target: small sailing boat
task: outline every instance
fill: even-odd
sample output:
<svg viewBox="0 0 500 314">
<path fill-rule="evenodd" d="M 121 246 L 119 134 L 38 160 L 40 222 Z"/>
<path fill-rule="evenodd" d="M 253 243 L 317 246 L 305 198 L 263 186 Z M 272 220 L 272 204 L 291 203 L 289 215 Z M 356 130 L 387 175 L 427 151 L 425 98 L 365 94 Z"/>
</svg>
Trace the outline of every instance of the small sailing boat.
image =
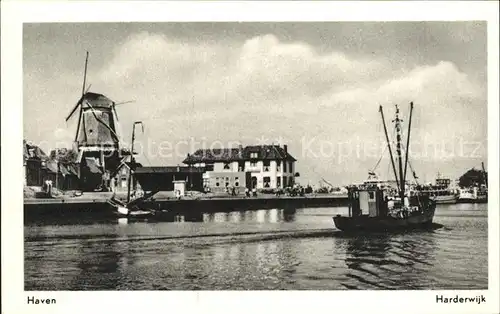
<svg viewBox="0 0 500 314">
<path fill-rule="evenodd" d="M 398 161 L 399 177 L 395 164 L 384 118 L 382 105 L 379 109 L 381 116 L 397 188 L 397 197 L 391 196 L 388 190 L 383 188 L 380 184 L 366 184 L 350 187 L 348 191 L 349 207 L 349 217 L 338 215 L 333 218 L 336 227 L 344 232 L 359 231 L 377 231 L 386 232 L 400 230 L 418 229 L 431 227 L 435 211 L 436 202 L 427 195 L 418 193 L 409 194 L 406 190 L 406 173 L 408 162 L 408 153 L 403 163 L 401 139 L 402 135 L 402 121 L 399 116 L 399 109 L 396 104 L 396 115 L 394 120 L 396 131 L 397 146 L 396 150 Z M 411 103 L 406 150 L 408 152 L 413 108 L 413 103 Z M 417 178 L 413 170 L 414 179 Z"/>
<path fill-rule="evenodd" d="M 127 185 L 127 202 L 125 203 L 118 200 L 113 197 L 106 202 L 111 205 L 114 210 L 115 215 L 121 218 L 140 220 L 158 219 L 165 218 L 169 212 L 166 210 L 158 210 L 146 208 L 145 201 L 146 197 L 144 196 L 131 200 L 131 183 L 133 175 L 133 171 L 135 168 L 134 147 L 135 133 L 135 126 L 139 124 L 142 126 L 142 122 L 138 121 L 133 123 L 132 140 L 130 170 Z"/>
</svg>

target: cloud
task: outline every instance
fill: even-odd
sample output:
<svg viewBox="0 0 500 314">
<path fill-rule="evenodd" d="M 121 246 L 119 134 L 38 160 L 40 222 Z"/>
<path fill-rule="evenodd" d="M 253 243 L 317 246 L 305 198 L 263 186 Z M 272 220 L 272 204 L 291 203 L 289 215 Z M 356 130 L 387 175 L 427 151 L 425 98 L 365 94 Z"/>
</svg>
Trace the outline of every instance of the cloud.
<svg viewBox="0 0 500 314">
<path fill-rule="evenodd" d="M 394 104 L 400 104 L 406 115 L 409 101 L 415 101 L 415 139 L 422 140 L 426 137 L 452 142 L 461 137 L 476 139 L 486 138 L 486 89 L 446 59 L 436 64 L 424 64 L 411 68 L 402 68 L 397 60 L 387 60 L 382 57 L 369 57 L 351 56 L 339 51 L 320 52 L 314 47 L 302 42 L 284 42 L 270 34 L 239 41 L 219 43 L 190 41 L 170 38 L 161 34 L 143 32 L 131 36 L 112 52 L 114 58 L 93 76 L 92 91 L 104 93 L 117 101 L 133 100 L 137 103 L 120 105 L 118 110 L 125 138 L 129 137 L 132 121 L 143 120 L 147 126 L 146 137 L 159 141 L 176 141 L 192 137 L 223 142 L 241 140 L 246 144 L 254 144 L 261 135 L 271 139 L 282 138 L 288 142 L 290 149 L 294 151 L 304 168 L 322 172 L 331 172 L 332 156 L 301 156 L 301 139 L 316 139 L 314 149 L 320 151 L 319 141 L 328 141 L 338 148 L 338 143 L 362 141 L 372 142 L 383 141 L 378 110 L 380 104 L 385 106 L 387 123 L 392 117 Z M 358 157 L 344 160 L 336 171 L 358 171 L 360 161 Z M 167 160 L 157 159 L 154 163 L 179 163 L 181 156 Z M 374 162 L 372 158 L 361 162 L 367 165 Z M 60 87 L 70 84 L 60 81 Z"/>
</svg>

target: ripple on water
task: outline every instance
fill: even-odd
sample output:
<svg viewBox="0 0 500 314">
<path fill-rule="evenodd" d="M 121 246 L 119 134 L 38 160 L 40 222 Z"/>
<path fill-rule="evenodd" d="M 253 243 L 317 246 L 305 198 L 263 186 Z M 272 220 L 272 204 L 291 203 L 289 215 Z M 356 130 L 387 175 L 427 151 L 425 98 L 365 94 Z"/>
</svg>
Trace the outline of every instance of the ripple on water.
<svg viewBox="0 0 500 314">
<path fill-rule="evenodd" d="M 333 229 L 330 213 L 337 213 L 338 209 L 322 209 L 310 215 L 303 209 L 291 219 L 293 212 L 283 216 L 279 209 L 268 215 L 264 212 L 259 215 L 240 213 L 238 220 L 189 223 L 130 224 L 125 226 L 108 223 L 89 225 L 52 225 L 25 227 L 25 290 L 207 290 L 328 289 L 487 289 L 487 216 L 479 213 L 465 217 L 460 216 L 460 211 L 447 206 L 443 216 L 436 215 L 436 221 L 445 227 L 432 231 L 390 235 L 369 235 L 349 236 L 338 233 Z"/>
</svg>

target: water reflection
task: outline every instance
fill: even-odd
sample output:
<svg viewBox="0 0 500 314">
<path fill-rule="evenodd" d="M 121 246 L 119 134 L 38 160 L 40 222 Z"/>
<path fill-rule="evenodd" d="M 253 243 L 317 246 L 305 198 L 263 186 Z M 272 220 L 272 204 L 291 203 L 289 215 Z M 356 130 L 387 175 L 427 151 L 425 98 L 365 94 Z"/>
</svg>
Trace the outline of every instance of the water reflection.
<svg viewBox="0 0 500 314">
<path fill-rule="evenodd" d="M 294 208 L 287 208 L 282 211 L 283 222 L 291 222 L 295 221 L 296 211 L 298 211 Z"/>
<path fill-rule="evenodd" d="M 426 272 L 433 263 L 436 247 L 432 230 L 414 233 L 397 235 L 385 234 L 358 236 L 347 241 L 345 263 L 348 269 L 345 273 L 346 281 L 341 284 L 348 289 L 418 289 L 417 282 L 429 284 Z"/>
<path fill-rule="evenodd" d="M 173 289 L 180 290 L 204 289 L 213 290 L 313 289 L 318 290 L 347 289 L 483 289 L 488 287 L 487 256 L 487 217 L 464 217 L 448 209 L 449 215 L 436 218 L 448 227 L 436 230 L 398 234 L 360 235 L 356 237 L 339 234 L 333 231 L 331 218 L 336 209 L 281 209 L 205 214 L 201 216 L 203 223 L 183 223 L 182 216 L 177 223 L 151 223 L 139 222 L 123 224 L 114 219 L 112 223 L 38 226 L 25 227 L 25 290 L 114 290 L 118 289 L 157 290 Z"/>
<path fill-rule="evenodd" d="M 108 242 L 90 242 L 82 240 L 77 242 L 79 254 L 79 258 L 75 260 L 73 256 L 70 260 L 64 261 L 67 263 L 75 263 L 78 270 L 68 288 L 70 291 L 76 287 L 81 286 L 83 291 L 96 286 L 100 286 L 102 290 L 116 289 L 120 282 L 120 263 L 122 252 L 117 246 L 116 241 Z M 93 276 L 94 273 L 100 273 L 98 277 Z"/>
<path fill-rule="evenodd" d="M 228 222 L 233 223 L 252 222 L 262 223 L 271 223 L 290 222 L 295 221 L 296 209 L 270 209 L 268 210 L 257 210 L 239 211 L 223 213 L 205 213 L 201 215 L 199 221 L 202 222 L 209 223 L 213 222 L 218 223 Z"/>
</svg>

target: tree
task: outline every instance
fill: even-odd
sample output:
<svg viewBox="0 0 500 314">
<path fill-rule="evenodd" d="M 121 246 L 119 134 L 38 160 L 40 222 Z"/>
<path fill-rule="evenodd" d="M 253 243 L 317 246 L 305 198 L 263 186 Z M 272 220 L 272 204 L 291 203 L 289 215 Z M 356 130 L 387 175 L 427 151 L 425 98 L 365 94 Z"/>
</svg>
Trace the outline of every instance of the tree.
<svg viewBox="0 0 500 314">
<path fill-rule="evenodd" d="M 459 178 L 459 186 L 462 188 L 472 187 L 472 186 L 484 184 L 487 179 L 487 172 L 483 173 L 483 171 L 473 168 L 469 170 Z"/>
</svg>

